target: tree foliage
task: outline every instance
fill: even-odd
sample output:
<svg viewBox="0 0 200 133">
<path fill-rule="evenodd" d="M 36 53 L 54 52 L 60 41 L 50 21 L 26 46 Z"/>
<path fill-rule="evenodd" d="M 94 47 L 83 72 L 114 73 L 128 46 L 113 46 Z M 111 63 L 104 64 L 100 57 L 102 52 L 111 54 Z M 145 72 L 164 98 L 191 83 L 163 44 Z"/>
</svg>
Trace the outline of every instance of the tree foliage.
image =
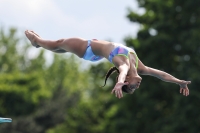
<svg viewBox="0 0 200 133">
<path fill-rule="evenodd" d="M 115 83 L 115 74 L 109 79 L 106 87 L 102 88 L 104 77 L 107 71 L 112 65 L 104 62 L 97 65 L 93 65 L 87 70 L 81 70 L 81 63 L 77 61 L 75 56 L 69 56 L 54 54 L 54 61 L 49 66 L 45 65 L 44 50 L 39 50 L 38 56 L 34 58 L 28 57 L 32 50 L 29 43 L 23 38 L 18 37 L 15 29 L 11 28 L 7 34 L 2 28 L 0 35 L 0 106 L 0 115 L 4 117 L 12 117 L 14 122 L 0 125 L 0 131 L 12 133 L 20 133 L 24 132 L 29 133 L 60 133 L 67 132 L 74 133 L 78 132 L 97 133 L 122 133 L 143 132 L 166 133 L 170 132 L 179 133 L 199 133 L 198 123 L 200 123 L 199 106 L 200 94 L 198 88 L 200 83 L 198 78 L 199 74 L 200 60 L 199 62 L 200 50 L 199 40 L 200 36 L 200 8 L 198 7 L 200 1 L 194 0 L 188 0 L 184 1 L 178 0 L 168 0 L 164 1 L 154 0 L 138 0 L 140 7 L 145 9 L 145 14 L 138 14 L 130 9 L 127 17 L 131 22 L 140 24 L 140 29 L 136 38 L 126 37 L 125 40 L 126 45 L 134 47 L 141 61 L 148 66 L 165 71 L 180 79 L 191 80 L 190 90 L 190 94 L 187 98 L 179 94 L 179 86 L 174 84 L 166 83 L 158 79 L 147 76 L 142 76 L 143 80 L 140 88 L 133 95 L 124 94 L 124 97 L 120 100 L 110 93 Z"/>
<path fill-rule="evenodd" d="M 88 87 L 88 77 L 87 73 L 79 70 L 78 66 L 79 62 L 74 59 L 78 57 L 60 55 L 54 54 L 54 62 L 47 67 L 44 56 L 44 51 L 38 49 L 39 53 L 35 58 L 31 58 L 27 55 L 33 50 L 30 44 L 22 37 L 21 39 L 17 34 L 17 30 L 13 28 L 6 34 L 2 28 L 0 38 L 0 53 L 1 57 L 0 72 L 0 98 L 1 96 L 0 103 L 1 107 L 0 112 L 1 117 L 10 117 L 13 119 L 13 123 L 3 124 L 0 126 L 0 130 L 4 132 L 17 133 L 25 132 L 30 133 L 34 132 L 37 133 L 44 133 L 49 129 L 54 127 L 61 123 L 65 122 L 68 113 L 67 109 L 75 107 L 81 98 L 83 89 Z"/>
<path fill-rule="evenodd" d="M 145 8 L 145 14 L 140 15 L 130 10 L 129 14 L 127 16 L 131 22 L 135 22 L 140 24 L 141 28 L 137 35 L 137 39 L 128 36 L 125 40 L 128 46 L 134 46 L 139 57 L 144 64 L 151 67 L 165 71 L 180 79 L 191 80 L 193 84 L 189 85 L 190 91 L 190 97 L 184 97 L 179 94 L 179 86 L 173 84 L 165 83 L 157 79 L 143 76 L 143 82 L 140 89 L 136 91 L 133 97 L 127 97 L 126 105 L 121 105 L 120 113 L 128 111 L 121 119 L 126 123 L 123 123 L 126 128 L 122 128 L 118 129 L 120 123 L 112 130 L 118 131 L 121 129 L 122 132 L 160 132 L 164 133 L 171 132 L 199 132 L 198 125 L 200 118 L 198 114 L 199 110 L 197 101 L 200 100 L 198 87 L 199 85 L 199 78 L 196 76 L 200 74 L 198 70 L 200 65 L 199 59 L 198 59 L 200 52 L 199 53 L 200 44 L 198 40 L 200 37 L 199 26 L 200 28 L 200 19 L 199 17 L 200 11 L 197 5 L 200 4 L 198 0 L 182 1 L 178 0 L 174 1 L 170 0 L 165 1 L 153 0 L 149 1 L 145 0 L 138 0 L 140 7 Z M 118 121 L 117 119 L 113 121 Z"/>
</svg>

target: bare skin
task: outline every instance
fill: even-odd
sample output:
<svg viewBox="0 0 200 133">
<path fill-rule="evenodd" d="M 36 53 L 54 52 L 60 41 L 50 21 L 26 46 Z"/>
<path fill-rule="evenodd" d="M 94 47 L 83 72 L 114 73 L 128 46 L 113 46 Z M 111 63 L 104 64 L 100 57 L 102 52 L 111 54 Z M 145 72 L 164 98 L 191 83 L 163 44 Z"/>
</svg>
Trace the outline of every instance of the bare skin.
<svg viewBox="0 0 200 133">
<path fill-rule="evenodd" d="M 136 55 L 134 54 L 129 54 L 129 58 L 127 59 L 126 57 L 122 56 L 115 56 L 112 61 L 114 65 L 118 68 L 120 72 L 119 75 L 118 80 L 113 89 L 111 93 L 115 93 L 116 97 L 121 98 L 123 97 L 122 90 L 122 86 L 127 85 L 132 89 L 136 90 L 140 86 L 142 79 L 139 75 L 139 74 L 144 75 L 148 75 L 156 77 L 166 82 L 169 82 L 177 84 L 180 86 L 180 91 L 184 96 L 188 96 L 189 94 L 189 90 L 187 86 L 187 85 L 191 83 L 191 81 L 186 81 L 178 79 L 167 73 L 162 71 L 145 66 L 139 59 L 138 62 L 138 67 L 136 70 Z M 35 32 L 26 30 L 25 33 L 26 36 L 30 41 L 33 46 L 37 48 L 42 47 L 53 52 L 60 53 L 70 52 L 75 54 L 79 57 L 81 58 L 84 56 L 87 46 L 88 40 L 87 40 L 80 38 L 72 38 L 56 40 L 56 41 L 42 39 L 39 35 L 38 36 Z M 93 40 L 91 40 L 91 47 L 94 54 L 105 58 L 108 59 L 109 55 L 113 49 L 117 47 L 115 44 L 107 41 Z"/>
<path fill-rule="evenodd" d="M 120 73 L 119 75 L 122 75 L 121 82 L 119 78 L 117 83 L 112 91 L 113 94 L 115 91 L 116 97 L 120 98 L 124 97 L 123 96 L 122 92 L 120 88 L 124 85 L 128 85 L 133 89 L 138 89 L 141 83 L 142 79 L 138 74 L 143 75 L 148 75 L 153 76 L 162 80 L 163 81 L 178 84 L 180 87 L 180 94 L 181 92 L 184 96 L 188 96 L 189 94 L 189 90 L 187 86 L 187 85 L 191 83 L 191 81 L 187 81 L 178 79 L 171 75 L 163 71 L 158 70 L 150 67 L 146 66 L 139 60 L 138 67 L 137 71 L 134 63 L 130 63 L 126 65 L 120 65 L 119 69 Z M 133 87 L 133 88 L 131 87 L 132 85 Z M 131 60 L 131 57 L 130 58 Z M 126 82 L 123 82 L 124 81 Z"/>
</svg>

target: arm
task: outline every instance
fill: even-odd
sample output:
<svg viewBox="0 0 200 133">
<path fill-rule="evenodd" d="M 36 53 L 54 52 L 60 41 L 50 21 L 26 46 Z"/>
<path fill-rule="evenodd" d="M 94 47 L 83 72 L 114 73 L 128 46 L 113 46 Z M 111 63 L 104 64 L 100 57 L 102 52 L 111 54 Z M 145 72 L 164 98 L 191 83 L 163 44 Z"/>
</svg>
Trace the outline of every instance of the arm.
<svg viewBox="0 0 200 133">
<path fill-rule="evenodd" d="M 166 82 L 169 82 L 179 84 L 183 81 L 181 80 L 180 80 L 167 73 L 166 72 L 155 69 L 148 67 L 144 66 L 146 67 L 141 74 L 144 75 L 148 75 L 156 77 Z"/>
<path fill-rule="evenodd" d="M 119 66 L 119 71 L 120 73 L 118 79 L 118 83 L 124 83 L 124 82 L 126 78 L 126 76 L 128 72 L 128 66 L 124 64 L 124 65 Z"/>
<path fill-rule="evenodd" d="M 127 73 L 128 73 L 129 68 L 126 64 L 122 64 L 124 65 L 119 66 L 119 70 L 120 74 L 119 73 L 118 81 L 115 86 L 111 93 L 113 94 L 115 92 L 116 97 L 121 98 L 123 97 L 122 88 L 122 86 L 126 85 L 129 83 L 127 82 L 124 83 L 124 82 L 126 78 Z"/>
<path fill-rule="evenodd" d="M 162 71 L 155 69 L 145 66 L 144 66 L 142 70 L 141 72 L 140 70 L 140 74 L 153 76 L 158 78 L 166 82 L 169 82 L 174 83 L 180 85 L 180 93 L 183 93 L 183 95 L 188 96 L 189 94 L 189 90 L 187 86 L 187 84 L 189 84 L 192 82 L 190 81 L 186 81 L 178 79 L 171 75 L 163 71 Z"/>
</svg>

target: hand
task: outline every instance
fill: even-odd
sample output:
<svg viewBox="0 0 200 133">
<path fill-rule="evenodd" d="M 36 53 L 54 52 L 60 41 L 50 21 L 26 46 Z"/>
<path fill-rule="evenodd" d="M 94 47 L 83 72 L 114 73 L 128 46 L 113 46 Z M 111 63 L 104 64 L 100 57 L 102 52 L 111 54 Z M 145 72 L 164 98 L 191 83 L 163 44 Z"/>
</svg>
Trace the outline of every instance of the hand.
<svg viewBox="0 0 200 133">
<path fill-rule="evenodd" d="M 130 84 L 128 82 L 122 83 L 118 83 L 120 82 L 116 83 L 115 87 L 114 88 L 111 93 L 113 94 L 115 92 L 116 97 L 121 98 L 123 97 L 122 90 L 122 86 Z"/>
<path fill-rule="evenodd" d="M 187 86 L 187 85 L 191 83 L 191 81 L 185 81 L 183 79 L 179 85 L 180 85 L 180 94 L 181 92 L 184 96 L 188 96 L 189 94 L 189 90 Z"/>
</svg>

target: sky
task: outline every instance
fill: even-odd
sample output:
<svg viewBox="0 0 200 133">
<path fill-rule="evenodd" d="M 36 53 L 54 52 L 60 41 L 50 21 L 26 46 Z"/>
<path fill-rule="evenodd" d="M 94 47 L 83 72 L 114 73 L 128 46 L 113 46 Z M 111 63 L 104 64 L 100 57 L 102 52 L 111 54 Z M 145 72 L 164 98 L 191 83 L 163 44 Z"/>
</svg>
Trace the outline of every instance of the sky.
<svg viewBox="0 0 200 133">
<path fill-rule="evenodd" d="M 123 39 L 127 36 L 131 36 L 136 37 L 136 34 L 139 28 L 139 24 L 131 23 L 126 16 L 128 13 L 128 8 L 134 11 L 139 12 L 143 12 L 138 7 L 136 0 L 0 0 L 0 26 L 6 28 L 12 27 L 16 27 L 22 35 L 26 29 L 33 30 L 37 33 L 43 38 L 52 40 L 57 39 L 73 37 L 79 37 L 89 39 L 110 40 L 116 42 L 123 43 Z"/>
</svg>

